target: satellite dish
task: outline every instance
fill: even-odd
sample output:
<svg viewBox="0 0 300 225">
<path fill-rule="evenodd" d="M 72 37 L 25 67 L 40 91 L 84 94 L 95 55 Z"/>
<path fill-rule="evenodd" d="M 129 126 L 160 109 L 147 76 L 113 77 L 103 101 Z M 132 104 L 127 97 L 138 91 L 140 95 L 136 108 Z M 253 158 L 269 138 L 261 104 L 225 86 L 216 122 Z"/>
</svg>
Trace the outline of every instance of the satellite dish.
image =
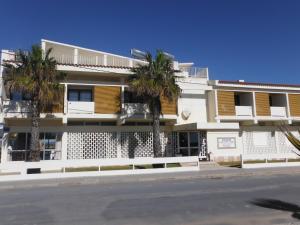
<svg viewBox="0 0 300 225">
<path fill-rule="evenodd" d="M 131 49 L 131 50 L 130 52 L 132 57 L 136 59 L 143 60 L 147 59 L 146 58 L 147 53 L 137 49 Z"/>
</svg>

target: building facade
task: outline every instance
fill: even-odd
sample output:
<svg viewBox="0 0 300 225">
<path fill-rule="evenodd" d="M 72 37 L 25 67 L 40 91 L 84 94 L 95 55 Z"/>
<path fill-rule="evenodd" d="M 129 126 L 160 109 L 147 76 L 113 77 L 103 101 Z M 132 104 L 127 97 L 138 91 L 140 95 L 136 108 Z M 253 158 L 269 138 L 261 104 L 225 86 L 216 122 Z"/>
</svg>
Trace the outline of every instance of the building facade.
<svg viewBox="0 0 300 225">
<path fill-rule="evenodd" d="M 283 123 L 296 132 L 299 127 L 300 117 L 300 86 L 294 85 L 285 85 L 209 80 L 208 69 L 194 67 L 192 63 L 185 63 L 174 61 L 174 69 L 179 77 L 177 82 L 181 89 L 181 93 L 177 101 L 170 102 L 162 97 L 161 133 L 162 155 L 167 157 L 186 156 L 199 156 L 199 160 L 234 161 L 240 160 L 241 154 L 267 154 L 296 156 L 292 151 L 294 147 L 290 145 L 283 134 L 279 131 L 278 126 Z M 75 160 L 113 158 L 128 158 L 153 157 L 151 117 L 148 106 L 137 96 L 128 89 L 127 79 L 131 73 L 131 68 L 145 63 L 145 61 L 80 47 L 42 39 L 41 45 L 44 50 L 52 48 L 52 55 L 57 61 L 57 70 L 65 72 L 67 76 L 64 86 L 64 93 L 61 97 L 61 104 L 54 107 L 52 113 L 42 113 L 40 138 L 41 150 L 41 160 Z M 30 108 L 25 96 L 20 93 L 7 93 L 3 85 L 3 78 L 6 74 L 2 63 L 14 63 L 16 59 L 15 52 L 2 49 L 1 56 L 1 121 L 3 132 L 1 151 L 1 163 L 12 161 L 26 161 L 29 153 L 30 128 Z"/>
</svg>

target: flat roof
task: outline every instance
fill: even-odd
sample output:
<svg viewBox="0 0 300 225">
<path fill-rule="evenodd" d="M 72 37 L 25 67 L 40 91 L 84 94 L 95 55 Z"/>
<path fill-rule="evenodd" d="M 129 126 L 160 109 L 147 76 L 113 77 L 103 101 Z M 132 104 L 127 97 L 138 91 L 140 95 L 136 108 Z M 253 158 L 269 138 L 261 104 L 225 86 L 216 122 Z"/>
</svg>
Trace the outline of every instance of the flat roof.
<svg viewBox="0 0 300 225">
<path fill-rule="evenodd" d="M 218 84 L 231 84 L 236 85 L 253 86 L 263 86 L 280 87 L 289 87 L 300 88 L 300 84 L 286 84 L 272 83 L 256 82 L 248 82 L 234 81 L 224 80 L 220 80 L 219 79 Z"/>
</svg>

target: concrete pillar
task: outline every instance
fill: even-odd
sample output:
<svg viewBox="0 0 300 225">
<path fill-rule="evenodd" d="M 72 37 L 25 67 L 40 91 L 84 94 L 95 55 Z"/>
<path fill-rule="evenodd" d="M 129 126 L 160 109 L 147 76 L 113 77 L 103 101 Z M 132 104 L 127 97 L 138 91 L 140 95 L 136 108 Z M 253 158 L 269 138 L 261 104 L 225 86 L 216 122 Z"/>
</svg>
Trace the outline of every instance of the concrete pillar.
<svg viewBox="0 0 300 225">
<path fill-rule="evenodd" d="M 1 150 L 1 163 L 5 163 L 9 160 L 8 155 L 8 134 L 6 131 L 3 135 L 2 139 Z"/>
<path fill-rule="evenodd" d="M 68 137 L 68 133 L 66 129 L 65 130 L 66 126 L 64 126 L 64 130 L 62 134 L 62 140 L 61 155 L 61 160 L 67 160 L 67 147 Z"/>
<path fill-rule="evenodd" d="M 67 100 L 68 85 L 66 84 L 64 84 L 64 114 L 67 114 L 68 108 L 68 98 Z"/>
</svg>

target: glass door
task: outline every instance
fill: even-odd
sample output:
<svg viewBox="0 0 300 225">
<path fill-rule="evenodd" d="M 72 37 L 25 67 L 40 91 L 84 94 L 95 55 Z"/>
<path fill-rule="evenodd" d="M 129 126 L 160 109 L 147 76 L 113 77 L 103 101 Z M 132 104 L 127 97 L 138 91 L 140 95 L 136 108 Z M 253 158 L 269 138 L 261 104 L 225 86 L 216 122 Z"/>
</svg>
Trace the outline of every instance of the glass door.
<svg viewBox="0 0 300 225">
<path fill-rule="evenodd" d="M 179 153 L 183 156 L 198 156 L 199 154 L 199 137 L 198 132 L 180 132 L 178 136 L 179 140 L 178 139 L 179 147 Z"/>
</svg>

